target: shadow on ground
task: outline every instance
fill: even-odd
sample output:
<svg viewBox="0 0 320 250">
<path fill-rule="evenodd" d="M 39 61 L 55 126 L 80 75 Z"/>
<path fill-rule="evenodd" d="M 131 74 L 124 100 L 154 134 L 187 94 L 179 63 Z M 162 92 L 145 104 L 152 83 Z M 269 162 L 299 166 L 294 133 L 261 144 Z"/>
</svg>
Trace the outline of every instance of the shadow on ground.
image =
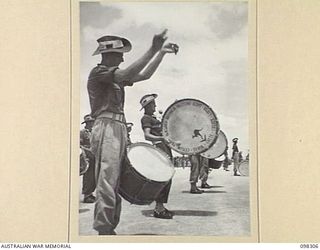
<svg viewBox="0 0 320 250">
<path fill-rule="evenodd" d="M 218 213 L 215 211 L 210 211 L 192 210 L 169 210 L 174 213 L 174 216 L 200 216 L 204 217 L 213 216 L 217 216 Z M 153 210 L 143 210 L 141 211 L 142 215 L 143 215 L 147 217 L 153 217 Z"/>
<path fill-rule="evenodd" d="M 204 193 L 228 193 L 225 191 L 217 191 L 209 190 L 205 190 Z"/>
<path fill-rule="evenodd" d="M 130 234 L 133 235 L 162 235 L 164 234 L 159 234 L 145 233 L 137 233 L 135 234 Z"/>
<path fill-rule="evenodd" d="M 213 191 L 207 189 L 202 193 L 206 194 L 204 193 L 228 193 L 225 191 Z M 190 191 L 182 191 L 182 193 L 190 193 Z"/>
</svg>

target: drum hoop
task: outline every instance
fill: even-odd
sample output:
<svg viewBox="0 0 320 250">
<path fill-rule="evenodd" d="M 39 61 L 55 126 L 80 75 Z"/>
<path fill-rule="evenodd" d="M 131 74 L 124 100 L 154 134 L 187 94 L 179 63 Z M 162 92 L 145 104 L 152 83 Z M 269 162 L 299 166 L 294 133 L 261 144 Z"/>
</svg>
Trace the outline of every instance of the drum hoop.
<svg viewBox="0 0 320 250">
<path fill-rule="evenodd" d="M 169 180 L 170 180 L 173 178 L 175 171 L 174 166 L 170 158 L 166 153 L 161 150 L 157 148 L 153 145 L 145 142 L 137 142 L 130 144 L 127 149 L 129 154 L 131 149 L 137 146 L 146 146 L 146 147 L 154 149 L 167 159 L 171 168 L 173 169 L 172 174 Z M 152 180 L 148 178 L 147 178 L 137 171 L 131 163 L 131 161 L 130 163 L 130 169 L 132 169 L 134 174 L 136 174 L 138 177 L 151 183 L 165 183 L 169 181 L 163 181 L 163 182 Z M 130 161 L 130 159 L 128 160 Z"/>
<path fill-rule="evenodd" d="M 228 140 L 225 134 L 222 130 L 220 130 L 216 140 L 216 142 L 218 138 L 220 133 L 221 133 L 224 138 L 226 142 L 226 146 L 224 151 L 221 154 L 214 158 L 207 158 L 210 159 L 214 159 L 218 158 L 223 155 L 225 151 L 228 146 Z M 202 155 L 202 154 L 206 152 L 207 151 L 205 151 L 201 153 L 202 156 L 206 158 L 206 157 Z M 209 151 L 210 149 L 210 148 L 214 146 L 214 144 L 208 149 Z"/>
<path fill-rule="evenodd" d="M 135 169 L 133 165 L 130 165 L 129 168 L 133 175 L 139 179 L 141 180 L 152 184 L 152 183 L 157 184 L 163 184 L 169 182 L 167 181 L 162 181 L 164 182 L 158 181 L 156 181 L 148 178 L 144 176 Z M 172 178 L 171 176 L 170 180 Z"/>
<path fill-rule="evenodd" d="M 123 190 L 122 190 L 120 186 L 119 191 L 120 195 L 131 204 L 140 205 L 148 205 L 155 201 L 153 200 L 143 201 L 139 199 L 135 198 L 133 198 L 127 193 Z"/>
<path fill-rule="evenodd" d="M 216 133 L 216 135 L 214 139 L 207 149 L 205 149 L 197 153 L 198 154 L 202 153 L 209 149 L 216 141 L 218 137 L 218 134 L 220 130 L 220 124 L 218 120 L 218 118 L 216 114 L 211 108 L 208 104 L 204 103 L 204 102 L 197 99 L 191 98 L 185 98 L 183 99 L 179 99 L 181 100 L 176 101 L 169 106 L 164 113 L 162 117 L 161 124 L 161 131 L 163 131 L 163 121 L 166 116 L 167 113 L 171 107 L 180 102 L 185 101 L 196 101 L 208 107 L 208 108 L 213 114 L 213 115 L 217 122 Z M 181 154 L 182 152 L 174 148 L 173 148 L 168 144 L 169 147 L 175 151 Z M 192 152 L 191 156 L 193 154 Z"/>
</svg>

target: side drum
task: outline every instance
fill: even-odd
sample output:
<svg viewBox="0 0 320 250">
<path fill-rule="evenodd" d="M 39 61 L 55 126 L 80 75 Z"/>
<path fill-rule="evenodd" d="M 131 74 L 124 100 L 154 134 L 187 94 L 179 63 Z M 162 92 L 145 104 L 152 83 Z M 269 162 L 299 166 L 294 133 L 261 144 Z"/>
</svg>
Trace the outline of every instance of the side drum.
<svg viewBox="0 0 320 250">
<path fill-rule="evenodd" d="M 124 167 L 121 174 L 119 192 L 122 197 L 132 204 L 141 205 L 146 205 L 152 203 L 157 197 L 161 191 L 173 177 L 175 171 L 174 166 L 167 154 L 150 144 L 141 142 L 131 144 L 128 148 L 128 159 L 125 159 L 126 163 L 123 165 Z"/>
</svg>

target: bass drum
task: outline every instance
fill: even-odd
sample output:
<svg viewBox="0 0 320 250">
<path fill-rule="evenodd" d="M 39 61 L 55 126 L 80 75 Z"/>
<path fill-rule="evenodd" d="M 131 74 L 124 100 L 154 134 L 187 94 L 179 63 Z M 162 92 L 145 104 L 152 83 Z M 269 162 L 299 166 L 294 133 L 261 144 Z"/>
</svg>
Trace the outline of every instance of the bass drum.
<svg viewBox="0 0 320 250">
<path fill-rule="evenodd" d="M 239 171 L 242 176 L 249 176 L 249 160 L 245 160 L 241 162 L 239 166 Z"/>
<path fill-rule="evenodd" d="M 128 159 L 127 159 L 120 177 L 120 183 L 119 192 L 122 197 L 132 204 L 145 205 L 152 203 L 161 191 L 168 183 L 172 178 L 175 172 L 173 163 L 171 161 L 168 155 L 161 150 L 150 144 L 141 142 L 131 144 L 128 148 Z"/>
<path fill-rule="evenodd" d="M 228 143 L 227 138 L 224 132 L 220 130 L 216 142 L 206 151 L 202 153 L 201 152 L 201 156 L 206 157 L 204 158 L 214 159 L 219 157 L 223 155 L 223 154 L 227 148 Z"/>
<path fill-rule="evenodd" d="M 171 105 L 169 107 L 165 112 L 162 119 L 162 132 L 163 136 L 167 142 L 168 146 L 177 152 L 184 155 L 192 155 L 202 153 L 211 147 L 217 139 L 220 127 L 217 117 L 213 110 L 208 105 L 201 101 L 194 99 L 183 99 L 177 101 Z"/>
</svg>

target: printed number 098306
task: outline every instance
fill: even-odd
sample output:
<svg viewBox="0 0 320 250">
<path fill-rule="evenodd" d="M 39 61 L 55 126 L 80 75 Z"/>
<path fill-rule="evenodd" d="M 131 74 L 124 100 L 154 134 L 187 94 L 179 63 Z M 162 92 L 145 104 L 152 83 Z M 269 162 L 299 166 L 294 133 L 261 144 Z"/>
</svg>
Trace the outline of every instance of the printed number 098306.
<svg viewBox="0 0 320 250">
<path fill-rule="evenodd" d="M 318 244 L 300 244 L 300 248 L 303 248 L 316 249 L 318 248 Z"/>
</svg>

